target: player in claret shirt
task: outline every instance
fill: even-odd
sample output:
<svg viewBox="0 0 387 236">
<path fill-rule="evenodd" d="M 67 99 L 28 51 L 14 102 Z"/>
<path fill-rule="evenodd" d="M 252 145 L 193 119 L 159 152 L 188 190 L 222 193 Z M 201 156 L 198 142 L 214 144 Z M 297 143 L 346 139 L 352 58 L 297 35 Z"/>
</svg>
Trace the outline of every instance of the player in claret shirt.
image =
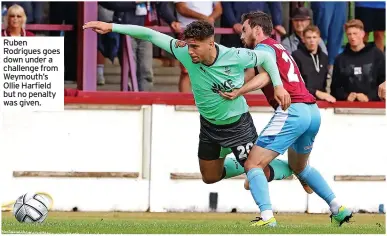
<svg viewBox="0 0 387 236">
<path fill-rule="evenodd" d="M 218 93 L 230 91 L 235 88 L 240 88 L 244 83 L 244 69 L 253 68 L 260 65 L 268 72 L 256 76 L 272 82 L 274 89 L 274 97 L 285 111 L 290 104 L 290 96 L 283 87 L 275 61 L 270 52 L 240 48 L 228 48 L 214 43 L 214 26 L 204 21 L 196 21 L 188 25 L 183 34 L 184 41 L 175 39 L 169 36 L 145 27 L 130 25 L 122 25 L 95 21 L 84 24 L 83 29 L 91 29 L 98 33 L 104 34 L 112 31 L 148 41 L 174 55 L 187 69 L 189 73 L 194 97 L 200 114 L 200 121 L 201 125 L 198 155 L 200 168 L 204 183 L 214 183 L 226 178 L 230 178 L 244 173 L 243 164 L 246 160 L 250 149 L 256 141 L 258 136 L 245 99 L 241 97 L 231 100 L 222 98 Z M 274 160 L 264 170 L 269 181 L 273 179 L 283 179 L 293 174 L 287 163 L 280 160 Z M 223 158 L 232 151 L 237 158 Z"/>
<path fill-rule="evenodd" d="M 320 196 L 329 206 L 332 213 L 331 218 L 332 223 L 340 226 L 352 217 L 352 212 L 338 201 L 335 195 L 321 174 L 314 168 L 308 165 L 308 159 L 312 149 L 315 138 L 319 130 L 321 119 L 319 109 L 316 104 L 315 99 L 308 91 L 301 76 L 299 69 L 290 54 L 281 44 L 270 37 L 273 27 L 270 17 L 262 12 L 251 12 L 242 16 L 242 22 L 243 26 L 241 38 L 247 48 L 253 48 L 260 51 L 267 51 L 276 62 L 284 88 L 289 92 L 292 102 L 288 110 L 283 110 L 274 97 L 274 87 L 269 83 L 263 88 L 262 78 L 255 77 L 239 89 L 221 94 L 225 98 L 233 99 L 257 88 L 261 88 L 271 106 L 275 109 L 275 113 L 269 123 L 263 130 L 251 151 L 244 167 L 247 174 L 248 185 L 255 201 L 261 210 L 261 217 L 257 218 L 253 224 L 255 226 L 276 226 L 277 223 L 273 215 L 267 182 L 263 170 L 272 160 L 288 151 L 288 160 L 290 168 L 297 174 L 298 178 L 307 183 L 316 194 Z M 258 67 L 256 73 L 260 72 Z"/>
</svg>

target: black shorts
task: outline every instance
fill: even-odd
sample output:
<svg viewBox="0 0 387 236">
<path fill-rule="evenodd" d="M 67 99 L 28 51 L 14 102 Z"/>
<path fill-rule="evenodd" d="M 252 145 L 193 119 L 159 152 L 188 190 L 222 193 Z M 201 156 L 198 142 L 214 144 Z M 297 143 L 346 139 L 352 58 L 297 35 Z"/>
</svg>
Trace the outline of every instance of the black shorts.
<svg viewBox="0 0 387 236">
<path fill-rule="evenodd" d="M 363 22 L 364 26 L 364 31 L 368 33 L 370 32 L 377 31 L 385 31 L 385 9 L 380 9 L 361 7 L 356 7 L 355 10 L 355 17 Z"/>
<path fill-rule="evenodd" d="M 251 114 L 248 112 L 241 115 L 241 118 L 235 123 L 224 125 L 214 125 L 201 116 L 200 119 L 201 126 L 200 130 L 199 141 L 198 158 L 205 160 L 214 160 L 219 159 L 221 147 L 227 148 L 231 148 L 238 160 L 243 163 L 258 137 Z"/>
</svg>

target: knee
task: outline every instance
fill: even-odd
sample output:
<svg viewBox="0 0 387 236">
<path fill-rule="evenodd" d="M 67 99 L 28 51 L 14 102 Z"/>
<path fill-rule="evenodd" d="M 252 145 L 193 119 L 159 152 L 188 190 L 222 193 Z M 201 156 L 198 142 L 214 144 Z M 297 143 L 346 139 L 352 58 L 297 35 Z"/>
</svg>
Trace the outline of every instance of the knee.
<svg viewBox="0 0 387 236">
<path fill-rule="evenodd" d="M 306 168 L 307 164 L 299 166 L 290 166 L 290 167 L 295 174 L 298 175 Z"/>
<path fill-rule="evenodd" d="M 255 161 L 250 160 L 252 159 L 247 159 L 244 165 L 244 168 L 246 173 L 250 170 L 254 168 L 259 168 L 264 169 L 266 166 L 263 162 L 259 160 Z"/>
<path fill-rule="evenodd" d="M 202 177 L 202 181 L 206 184 L 212 184 L 220 181 L 222 179 L 219 177 L 209 176 L 207 177 L 203 175 Z"/>
</svg>

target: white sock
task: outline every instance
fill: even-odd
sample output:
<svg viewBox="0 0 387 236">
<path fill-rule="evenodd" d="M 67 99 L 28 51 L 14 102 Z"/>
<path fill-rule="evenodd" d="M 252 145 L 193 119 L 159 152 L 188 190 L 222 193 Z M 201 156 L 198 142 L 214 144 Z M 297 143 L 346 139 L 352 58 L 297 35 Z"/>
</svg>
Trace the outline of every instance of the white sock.
<svg viewBox="0 0 387 236">
<path fill-rule="evenodd" d="M 102 64 L 98 64 L 97 67 L 97 75 L 102 76 L 104 75 L 104 65 Z"/>
<path fill-rule="evenodd" d="M 261 212 L 261 216 L 264 221 L 266 221 L 272 218 L 273 216 L 274 218 L 273 211 L 271 210 L 265 210 Z"/>
<path fill-rule="evenodd" d="M 334 198 L 329 204 L 330 208 L 330 210 L 332 213 L 332 214 L 336 215 L 338 213 L 339 209 L 341 206 L 341 205 L 337 199 L 338 198 Z"/>
</svg>

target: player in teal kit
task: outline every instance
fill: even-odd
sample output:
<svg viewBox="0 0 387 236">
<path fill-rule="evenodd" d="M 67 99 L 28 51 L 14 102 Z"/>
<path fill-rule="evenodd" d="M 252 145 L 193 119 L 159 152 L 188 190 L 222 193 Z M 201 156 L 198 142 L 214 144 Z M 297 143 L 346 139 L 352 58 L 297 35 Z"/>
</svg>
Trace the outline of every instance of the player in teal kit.
<svg viewBox="0 0 387 236">
<path fill-rule="evenodd" d="M 233 100 L 228 100 L 219 96 L 219 92 L 231 91 L 235 88 L 240 88 L 244 83 L 244 69 L 262 66 L 268 74 L 262 74 L 257 76 L 269 76 L 275 89 L 275 97 L 285 110 L 290 103 L 290 99 L 287 92 L 283 89 L 281 80 L 274 60 L 268 52 L 239 48 L 227 48 L 214 42 L 214 27 L 205 21 L 196 21 L 187 26 L 183 34 L 186 40 L 182 41 L 142 26 L 113 24 L 102 22 L 94 21 L 84 24 L 83 29 L 91 28 L 98 33 L 116 32 L 149 41 L 173 55 L 188 69 L 196 105 L 199 111 L 201 127 L 200 129 L 198 154 L 201 173 L 204 183 L 215 183 L 224 178 L 229 178 L 244 173 L 243 164 L 250 149 L 258 138 L 252 118 L 248 110 L 248 106 L 243 96 Z M 264 170 L 268 179 L 281 179 L 292 174 L 287 163 L 279 160 L 275 160 Z M 241 164 L 239 166 L 234 159 L 219 158 L 228 153 L 226 148 L 230 148 Z"/>
</svg>

